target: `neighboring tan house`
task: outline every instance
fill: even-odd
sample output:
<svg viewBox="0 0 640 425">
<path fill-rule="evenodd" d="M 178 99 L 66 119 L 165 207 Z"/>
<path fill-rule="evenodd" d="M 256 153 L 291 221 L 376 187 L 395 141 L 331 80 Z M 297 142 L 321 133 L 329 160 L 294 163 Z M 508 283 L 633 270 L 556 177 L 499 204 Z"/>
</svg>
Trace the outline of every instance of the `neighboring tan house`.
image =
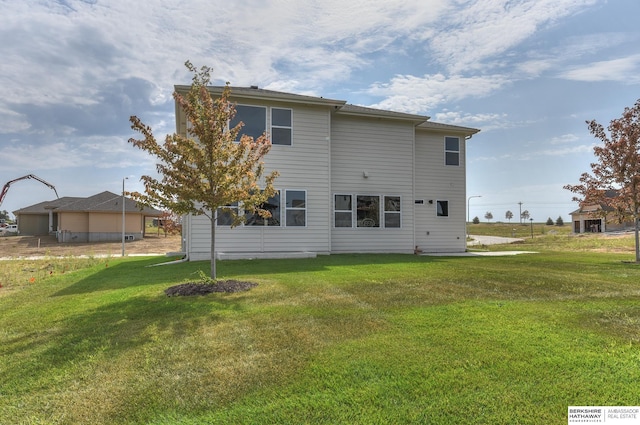
<svg viewBox="0 0 640 425">
<path fill-rule="evenodd" d="M 613 210 L 605 205 L 594 204 L 587 202 L 583 202 L 578 209 L 570 213 L 572 218 L 573 226 L 573 233 L 596 233 L 614 231 L 620 231 L 634 227 L 634 222 L 626 222 L 620 223 L 615 218 L 613 213 L 607 213 L 606 217 L 601 216 L 602 210 L 611 211 Z M 606 197 L 616 197 L 616 191 L 612 190 L 606 193 Z"/>
<path fill-rule="evenodd" d="M 20 235 L 39 235 L 56 234 L 58 242 L 96 242 L 121 240 L 122 236 L 123 210 L 123 196 L 106 191 L 86 198 L 74 197 L 65 197 L 50 201 L 42 202 L 13 212 L 17 219 Z M 146 207 L 141 209 L 134 200 L 125 197 L 125 236 L 127 240 L 140 239 L 144 237 L 146 217 L 161 217 L 161 211 Z"/>
<path fill-rule="evenodd" d="M 272 147 L 265 159 L 265 174 L 277 169 L 280 173 L 274 184 L 279 194 L 267 202 L 273 218 L 248 217 L 245 224 L 232 229 L 227 216 L 219 211 L 216 232 L 216 258 L 311 256 L 318 254 L 366 252 L 371 253 L 460 252 L 466 251 L 465 224 L 466 176 L 466 141 L 479 129 L 429 122 L 429 117 L 350 105 L 344 101 L 251 88 L 231 89 L 231 98 L 237 108 L 237 115 L 230 124 L 244 123 L 243 133 L 256 137 L 265 131 L 271 136 Z M 210 221 L 207 217 L 188 215 L 183 220 L 183 249 L 191 260 L 210 259 Z M 186 134 L 187 123 L 183 111 L 176 105 L 177 133 Z M 220 95 L 224 87 L 209 87 L 213 96 Z M 177 92 L 186 93 L 190 86 L 176 86 Z M 229 207 L 242 211 L 241 204 Z"/>
</svg>

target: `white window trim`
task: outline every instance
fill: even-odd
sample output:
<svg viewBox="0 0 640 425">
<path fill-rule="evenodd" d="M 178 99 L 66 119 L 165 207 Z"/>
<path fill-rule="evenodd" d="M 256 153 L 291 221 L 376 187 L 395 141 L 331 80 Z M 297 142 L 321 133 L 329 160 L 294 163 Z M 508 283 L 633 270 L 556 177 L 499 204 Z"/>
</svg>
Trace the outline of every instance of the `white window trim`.
<svg viewBox="0 0 640 425">
<path fill-rule="evenodd" d="M 332 197 L 333 201 L 333 228 L 338 229 L 354 229 L 354 214 L 353 210 L 354 206 L 354 195 L 350 193 L 334 193 Z M 351 225 L 348 227 L 337 227 L 335 221 L 335 216 L 336 212 L 351 212 Z M 335 200 L 336 196 L 351 196 L 351 210 L 336 210 L 336 204 Z"/>
<path fill-rule="evenodd" d="M 241 211 L 241 208 L 238 202 L 236 202 L 235 205 L 228 205 L 222 206 L 217 208 L 215 212 L 215 221 L 216 227 L 231 227 L 231 224 L 219 224 L 218 220 L 219 216 L 219 213 L 221 209 L 226 208 L 233 210 L 237 213 L 235 214 L 239 216 Z"/>
<path fill-rule="evenodd" d="M 267 132 L 269 128 L 269 124 L 268 120 L 269 116 L 269 109 L 267 106 L 251 104 L 243 104 L 239 103 L 235 105 L 236 109 L 236 114 L 234 118 L 234 120 L 237 116 L 237 106 L 242 106 L 260 108 L 264 109 L 265 117 L 265 127 L 264 132 L 266 133 Z M 231 125 L 230 120 L 227 124 L 227 128 L 230 129 Z M 243 136 L 242 135 L 242 129 L 238 134 L 239 137 Z M 239 139 L 234 141 L 235 143 L 239 143 Z"/>
<path fill-rule="evenodd" d="M 403 197 L 400 195 L 389 194 L 353 193 L 337 192 L 332 194 L 333 208 L 333 216 L 332 220 L 334 229 L 385 229 L 398 230 L 403 228 L 403 207 L 402 209 Z M 379 209 L 378 213 L 379 221 L 379 226 L 375 227 L 357 226 L 357 200 L 358 196 L 371 196 L 378 197 L 379 201 Z M 351 212 L 351 227 L 337 227 L 335 223 L 335 216 L 337 212 Z M 335 196 L 351 196 L 351 210 L 336 210 Z M 396 197 L 400 199 L 400 211 L 386 211 L 384 203 L 385 197 Z M 400 227 L 386 227 L 385 216 L 387 212 L 392 213 L 396 213 L 400 215 Z"/>
<path fill-rule="evenodd" d="M 441 219 L 448 219 L 450 216 L 450 201 L 447 199 L 439 199 L 435 200 L 436 218 Z M 441 202 L 447 202 L 447 215 L 438 215 L 438 203 Z"/>
<path fill-rule="evenodd" d="M 291 143 L 287 145 L 285 144 L 272 144 L 272 146 L 277 146 L 290 147 L 294 145 L 293 136 L 294 132 L 293 128 L 294 118 L 294 112 L 292 108 L 270 107 L 269 116 L 270 120 L 269 125 L 270 123 L 270 140 L 273 133 L 272 129 L 274 128 L 291 129 Z M 273 109 L 289 110 L 291 114 L 291 126 L 282 126 L 273 124 Z"/>
<path fill-rule="evenodd" d="M 398 195 L 386 195 L 382 195 L 382 201 L 383 205 L 381 206 L 383 215 L 382 220 L 385 228 L 392 229 L 403 229 L 402 206 L 402 196 Z M 388 211 L 384 208 L 386 208 L 385 201 L 384 203 L 386 197 L 395 197 L 399 198 L 399 205 L 400 211 Z M 400 216 L 399 227 L 386 227 L 386 213 L 398 214 Z"/>
<path fill-rule="evenodd" d="M 445 136 L 443 140 L 444 146 L 444 165 L 448 167 L 460 167 L 461 161 L 461 138 L 458 136 Z M 447 150 L 447 138 L 453 138 L 458 139 L 458 150 Z M 456 165 L 448 164 L 446 159 L 447 153 L 457 153 L 458 155 L 458 162 Z"/>
<path fill-rule="evenodd" d="M 308 193 L 306 189 L 299 189 L 289 188 L 283 190 L 284 196 L 281 195 L 281 199 L 282 198 L 284 198 L 284 208 L 281 207 L 281 213 L 284 217 L 284 225 L 281 227 L 298 228 L 306 228 L 308 225 Z M 304 192 L 305 200 L 305 208 L 287 207 L 287 200 L 286 193 L 290 191 Z M 295 211 L 304 211 L 305 217 L 305 226 L 288 226 L 287 223 L 287 214 L 286 214 L 288 210 Z M 282 205 L 282 199 L 281 200 Z"/>
<path fill-rule="evenodd" d="M 383 195 L 377 194 L 359 193 L 355 193 L 353 198 L 352 207 L 354 210 L 354 216 L 353 218 L 356 229 L 365 229 L 369 230 L 382 229 L 384 228 L 383 223 L 383 207 L 381 204 L 383 201 Z M 378 226 L 370 226 L 372 227 L 364 226 L 358 226 L 357 208 L 358 196 L 367 197 L 378 197 Z"/>
<path fill-rule="evenodd" d="M 266 220 L 262 225 L 246 225 L 246 221 L 241 225 L 246 228 L 259 228 L 257 229 L 266 228 L 281 228 L 285 227 L 282 221 L 283 210 L 282 197 L 283 191 L 280 189 L 276 189 L 279 199 L 280 203 L 279 205 L 280 215 L 278 218 L 279 225 L 268 225 Z M 246 216 L 246 210 L 242 209 L 243 216 Z M 270 219 L 265 219 L 268 220 Z"/>
</svg>

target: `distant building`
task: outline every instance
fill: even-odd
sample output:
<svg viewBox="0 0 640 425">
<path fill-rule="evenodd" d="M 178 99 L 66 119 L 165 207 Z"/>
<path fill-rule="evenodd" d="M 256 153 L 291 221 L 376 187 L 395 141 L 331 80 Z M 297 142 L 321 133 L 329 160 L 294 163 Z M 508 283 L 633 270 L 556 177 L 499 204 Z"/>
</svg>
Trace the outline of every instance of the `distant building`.
<svg viewBox="0 0 640 425">
<path fill-rule="evenodd" d="M 115 241 L 121 240 L 123 217 L 122 195 L 116 194 L 106 191 L 86 198 L 76 197 L 65 197 L 32 205 L 13 212 L 16 217 L 21 235 L 41 235 L 56 234 L 58 242 L 92 242 Z M 160 217 L 163 212 L 149 207 L 140 208 L 135 201 L 125 197 L 125 233 L 128 239 L 141 239 L 145 232 L 145 222 L 147 217 Z"/>
<path fill-rule="evenodd" d="M 580 208 L 570 213 L 573 224 L 573 233 L 595 233 L 626 230 L 634 227 L 634 222 L 627 222 L 619 223 L 615 217 L 611 208 L 603 204 L 591 203 L 587 201 L 581 203 Z M 613 197 L 617 196 L 616 191 L 611 190 L 606 193 L 606 197 Z M 607 211 L 606 216 L 603 216 L 603 211 Z"/>
</svg>

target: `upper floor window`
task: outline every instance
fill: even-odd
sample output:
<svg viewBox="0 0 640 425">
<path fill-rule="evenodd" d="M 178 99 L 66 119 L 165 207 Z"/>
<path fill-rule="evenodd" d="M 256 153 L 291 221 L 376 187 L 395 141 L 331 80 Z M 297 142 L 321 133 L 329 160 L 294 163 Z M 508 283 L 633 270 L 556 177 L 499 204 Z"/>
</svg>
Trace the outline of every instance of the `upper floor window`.
<svg viewBox="0 0 640 425">
<path fill-rule="evenodd" d="M 456 137 L 445 137 L 445 165 L 458 166 L 460 165 L 460 138 Z"/>
<path fill-rule="evenodd" d="M 271 108 L 271 142 L 275 145 L 292 145 L 292 109 Z"/>
<path fill-rule="evenodd" d="M 244 125 L 238 134 L 236 141 L 240 140 L 241 136 L 245 134 L 253 138 L 254 140 L 260 137 L 266 130 L 266 108 L 264 107 L 247 105 L 236 105 L 236 116 L 230 121 L 229 128 L 234 128 L 241 121 Z"/>
</svg>

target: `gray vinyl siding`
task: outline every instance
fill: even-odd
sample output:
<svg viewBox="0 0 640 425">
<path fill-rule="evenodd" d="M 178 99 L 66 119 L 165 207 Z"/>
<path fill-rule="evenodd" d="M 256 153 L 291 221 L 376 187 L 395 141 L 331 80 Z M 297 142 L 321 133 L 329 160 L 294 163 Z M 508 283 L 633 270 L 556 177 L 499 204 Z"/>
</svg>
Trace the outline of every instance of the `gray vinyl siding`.
<svg viewBox="0 0 640 425">
<path fill-rule="evenodd" d="M 414 127 L 412 123 L 374 118 L 334 115 L 332 122 L 331 151 L 331 195 L 330 200 L 331 252 L 413 252 L 413 153 Z M 355 205 L 355 195 L 401 196 L 401 228 L 359 228 L 355 225 L 351 228 L 334 228 L 333 223 L 333 194 L 351 194 Z M 384 220 L 383 210 L 380 221 Z M 368 177 L 362 175 L 367 171 Z"/>
<path fill-rule="evenodd" d="M 329 141 L 331 116 L 328 108 L 320 106 L 290 105 L 284 103 L 260 104 L 253 102 L 238 102 L 244 104 L 254 104 L 260 106 L 273 106 L 281 108 L 289 108 L 293 110 L 293 141 L 291 146 L 273 145 L 270 151 L 265 158 L 265 174 L 269 174 L 272 170 L 278 170 L 281 174 L 276 180 L 274 186 L 282 191 L 281 204 L 282 226 L 239 226 L 232 229 L 224 226 L 216 226 L 216 252 L 221 253 L 303 252 L 329 253 L 330 241 L 331 205 L 327 202 L 331 195 L 329 187 L 330 173 Z M 191 236 L 190 259 L 210 259 L 210 223 L 207 217 L 192 217 L 189 231 Z M 285 204 L 284 192 L 286 190 L 306 190 L 306 227 L 284 227 Z M 268 128 L 271 113 L 267 113 Z"/>
<path fill-rule="evenodd" d="M 466 248 L 465 233 L 466 196 L 465 139 L 464 134 L 436 133 L 421 130 L 417 130 L 416 135 L 415 166 L 416 186 L 415 200 L 424 200 L 424 204 L 415 204 L 416 230 L 416 244 L 423 252 L 464 252 Z M 460 137 L 460 145 L 459 166 L 445 166 L 444 153 L 445 136 Z M 447 200 L 449 204 L 449 217 L 438 217 L 436 213 L 436 200 Z"/>
</svg>

